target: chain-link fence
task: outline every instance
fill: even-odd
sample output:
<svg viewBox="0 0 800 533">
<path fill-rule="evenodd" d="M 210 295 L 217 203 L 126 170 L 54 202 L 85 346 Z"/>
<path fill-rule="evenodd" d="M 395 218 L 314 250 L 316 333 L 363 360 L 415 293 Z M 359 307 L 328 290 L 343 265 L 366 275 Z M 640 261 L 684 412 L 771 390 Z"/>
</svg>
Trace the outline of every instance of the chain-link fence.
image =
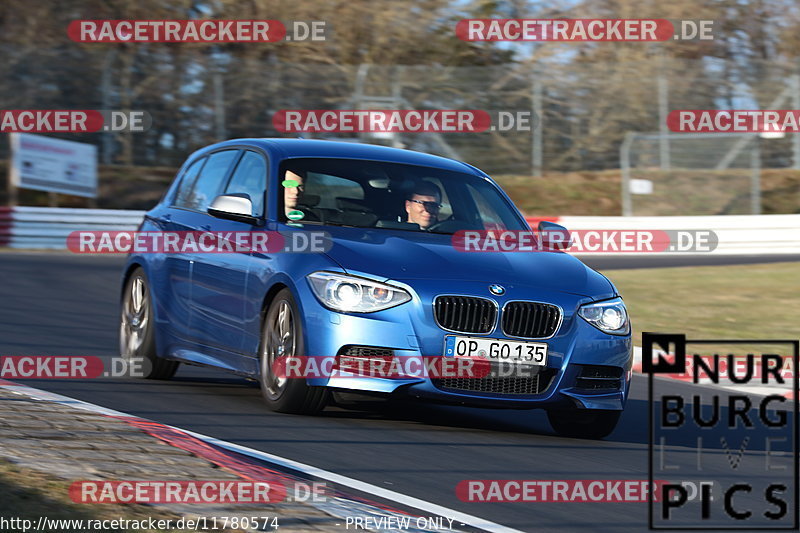
<svg viewBox="0 0 800 533">
<path fill-rule="evenodd" d="M 271 127 L 271 115 L 282 109 L 478 109 L 488 111 L 495 119 L 500 111 L 509 116 L 533 116 L 530 129 L 514 127 L 502 132 L 499 123 L 495 130 L 479 133 L 407 133 L 391 135 L 359 134 L 359 139 L 436 153 L 469 161 L 491 173 L 540 175 L 544 171 L 565 171 L 619 168 L 619 149 L 627 131 L 651 132 L 666 128 L 666 114 L 673 109 L 713 109 L 721 106 L 757 109 L 796 104 L 800 109 L 800 92 L 792 69 L 765 64 L 758 74 L 740 72 L 731 65 L 710 66 L 704 61 L 654 59 L 616 63 L 547 62 L 471 67 L 356 65 L 308 65 L 275 63 L 265 70 L 254 60 L 237 66 L 240 77 L 225 73 L 225 93 L 222 97 L 227 123 L 226 136 L 285 135 Z M 767 166 L 800 168 L 800 143 L 787 140 L 771 144 L 764 156 Z M 244 84 L 252 86 L 247 99 L 229 98 L 229 88 Z M 326 134 L 330 138 L 353 137 L 347 134 Z"/>
<path fill-rule="evenodd" d="M 664 132 L 667 112 L 679 109 L 738 109 L 800 108 L 800 89 L 796 66 L 750 59 L 745 67 L 734 60 L 664 58 L 655 46 L 609 62 L 584 61 L 579 57 L 552 56 L 534 61 L 485 66 L 300 64 L 270 60 L 256 54 L 208 53 L 187 49 L 178 53 L 147 53 L 141 48 L 73 49 L 84 67 L 82 77 L 69 76 L 57 66 L 67 60 L 57 51 L 38 50 L 32 55 L 9 54 L 10 61 L 0 68 L 0 95 L 9 109 L 147 109 L 154 123 L 148 132 L 56 135 L 99 145 L 101 163 L 155 166 L 178 166 L 192 150 L 224 138 L 290 136 L 277 130 L 271 120 L 276 112 L 287 109 L 469 109 L 535 116 L 530 129 L 513 128 L 475 133 L 446 133 L 358 134 L 360 139 L 460 158 L 493 174 L 540 175 L 547 172 L 619 169 L 619 154 L 626 132 Z M 743 177 L 706 179 L 706 188 L 719 188 L 719 199 L 703 208 L 716 212 L 750 212 L 749 183 L 748 150 L 740 150 L 725 172 L 741 172 Z M 760 158 L 764 168 L 800 167 L 800 134 L 762 144 Z M 716 169 L 710 162 L 681 163 L 681 157 L 703 159 L 708 153 L 698 138 L 682 141 L 675 137 L 668 150 L 671 173 L 681 168 Z M 645 135 L 634 149 L 632 168 L 649 168 L 654 165 L 644 159 L 659 156 L 656 167 L 663 170 L 664 140 L 659 141 L 657 150 Z M 663 214 L 677 204 L 669 202 L 646 208 Z M 703 140 L 724 151 L 728 140 Z M 725 201 L 735 188 L 743 200 Z M 331 134 L 327 138 L 353 138 L 353 134 Z M 633 207 L 645 209 L 644 194 Z M 0 157 L 7 155 L 7 147 L 2 143 Z"/>
<path fill-rule="evenodd" d="M 620 151 L 622 178 L 622 203 L 624 215 L 694 215 L 761 214 L 760 184 L 761 162 L 760 152 L 762 144 L 771 141 L 762 139 L 756 134 L 719 134 L 715 133 L 653 134 L 628 133 Z"/>
</svg>

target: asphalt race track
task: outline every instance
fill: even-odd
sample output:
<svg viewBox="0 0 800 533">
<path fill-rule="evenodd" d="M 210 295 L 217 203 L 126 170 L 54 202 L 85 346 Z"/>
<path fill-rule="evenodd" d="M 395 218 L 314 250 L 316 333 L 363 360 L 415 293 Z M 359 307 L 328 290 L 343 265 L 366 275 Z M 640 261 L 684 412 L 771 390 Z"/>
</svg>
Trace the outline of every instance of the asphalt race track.
<svg viewBox="0 0 800 533">
<path fill-rule="evenodd" d="M 26 384 L 296 460 L 525 531 L 573 531 L 589 527 L 594 531 L 647 531 L 647 503 L 465 503 L 456 498 L 455 486 L 464 479 L 647 479 L 648 444 L 647 439 L 648 417 L 646 379 L 636 375 L 630 401 L 616 432 L 600 443 L 555 437 L 543 412 L 487 410 L 410 403 L 404 410 L 347 410 L 335 407 L 314 418 L 271 413 L 263 406 L 257 386 L 220 372 L 183 365 L 173 381 L 119 380 L 26 380 Z M 81 257 L 58 253 L 0 253 L 0 355 L 117 355 L 119 275 L 123 257 Z M 665 266 L 649 257 L 641 260 L 629 258 L 587 259 L 587 263 L 598 269 L 626 266 Z M 741 479 L 763 472 L 763 462 L 743 462 L 736 474 Z M 674 393 L 689 395 L 692 386 L 670 382 L 663 387 Z M 694 455 L 686 452 L 671 459 L 676 465 L 694 465 Z M 703 258 L 721 264 L 735 258 Z"/>
</svg>

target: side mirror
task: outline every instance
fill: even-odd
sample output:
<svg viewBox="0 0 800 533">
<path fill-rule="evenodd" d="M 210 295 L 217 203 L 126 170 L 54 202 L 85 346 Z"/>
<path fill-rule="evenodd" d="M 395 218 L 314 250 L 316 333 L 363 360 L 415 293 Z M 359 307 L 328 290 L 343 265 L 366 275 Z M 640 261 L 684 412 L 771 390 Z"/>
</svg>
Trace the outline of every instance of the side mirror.
<svg viewBox="0 0 800 533">
<path fill-rule="evenodd" d="M 569 248 L 572 244 L 572 237 L 569 231 L 565 227 L 555 223 L 547 221 L 541 221 L 538 226 L 538 230 L 541 248 L 548 248 L 554 250 L 564 250 Z"/>
<path fill-rule="evenodd" d="M 261 220 L 259 218 L 252 215 L 252 203 L 248 195 L 243 193 L 238 193 L 217 196 L 207 210 L 208 213 L 215 217 L 249 223 L 255 225 L 260 224 Z"/>
</svg>

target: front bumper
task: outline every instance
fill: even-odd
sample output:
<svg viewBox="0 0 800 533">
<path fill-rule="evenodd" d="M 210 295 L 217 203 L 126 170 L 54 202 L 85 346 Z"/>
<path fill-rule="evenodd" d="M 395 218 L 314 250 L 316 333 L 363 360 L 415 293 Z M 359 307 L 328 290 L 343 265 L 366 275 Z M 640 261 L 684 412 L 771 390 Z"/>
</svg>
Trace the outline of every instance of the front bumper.
<svg viewBox="0 0 800 533">
<path fill-rule="evenodd" d="M 604 334 L 576 315 L 577 307 L 591 300 L 574 295 L 520 287 L 509 287 L 505 297 L 491 296 L 501 309 L 506 300 L 529 300 L 553 303 L 561 307 L 565 313 L 560 328 L 552 338 L 529 340 L 548 344 L 548 365 L 541 370 L 550 382 L 536 394 L 506 394 L 498 392 L 470 390 L 455 390 L 429 378 L 399 379 L 364 377 L 331 377 L 309 378 L 307 384 L 348 390 L 388 393 L 447 403 L 499 408 L 569 408 L 622 410 L 628 395 L 632 353 L 631 337 Z M 349 314 L 334 312 L 323 307 L 307 287 L 298 287 L 304 320 L 306 355 L 332 357 L 348 346 L 366 346 L 392 349 L 397 357 L 443 356 L 445 336 L 457 334 L 440 329 L 433 316 L 433 299 L 444 292 L 439 282 L 417 279 L 413 283 L 392 282 L 406 287 L 412 295 L 411 301 L 391 309 L 369 314 Z M 591 390 L 579 386 L 578 378 L 582 365 L 605 366 L 619 369 L 620 379 L 619 390 Z M 486 284 L 481 282 L 459 282 L 459 287 L 448 287 L 446 292 L 486 297 Z M 499 325 L 485 335 L 468 334 L 472 336 L 516 340 L 503 334 Z"/>
</svg>

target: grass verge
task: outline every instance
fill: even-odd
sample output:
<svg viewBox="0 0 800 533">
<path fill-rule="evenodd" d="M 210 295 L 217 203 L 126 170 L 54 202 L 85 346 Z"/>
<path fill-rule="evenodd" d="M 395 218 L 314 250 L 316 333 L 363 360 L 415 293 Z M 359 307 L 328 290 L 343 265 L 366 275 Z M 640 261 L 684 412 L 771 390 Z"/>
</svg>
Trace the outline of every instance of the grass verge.
<svg viewBox="0 0 800 533">
<path fill-rule="evenodd" d="M 602 271 L 616 285 L 628 308 L 634 329 L 634 344 L 641 345 L 642 331 L 684 333 L 688 338 L 769 339 L 800 339 L 800 327 L 795 314 L 800 305 L 800 263 L 768 263 L 770 264 L 617 270 Z"/>
<path fill-rule="evenodd" d="M 32 521 L 32 529 L 37 526 L 39 517 L 43 516 L 51 520 L 83 520 L 85 525 L 87 520 L 111 520 L 124 519 L 146 523 L 149 518 L 156 520 L 171 520 L 174 524 L 182 517 L 152 506 L 138 505 L 94 504 L 75 504 L 69 497 L 68 493 L 70 482 L 28 468 L 20 467 L 0 458 L 0 518 L 8 521 L 13 518 Z M 159 533 L 186 531 L 182 529 L 148 529 L 104 529 L 103 531 L 131 532 L 131 531 Z M 63 528 L 51 528 L 46 530 L 60 533 L 79 531 L 73 523 L 71 527 L 66 523 Z M 21 530 L 12 523 L 8 523 L 10 530 L 0 528 L 3 531 Z M 228 532 L 240 530 L 227 529 Z"/>
</svg>

